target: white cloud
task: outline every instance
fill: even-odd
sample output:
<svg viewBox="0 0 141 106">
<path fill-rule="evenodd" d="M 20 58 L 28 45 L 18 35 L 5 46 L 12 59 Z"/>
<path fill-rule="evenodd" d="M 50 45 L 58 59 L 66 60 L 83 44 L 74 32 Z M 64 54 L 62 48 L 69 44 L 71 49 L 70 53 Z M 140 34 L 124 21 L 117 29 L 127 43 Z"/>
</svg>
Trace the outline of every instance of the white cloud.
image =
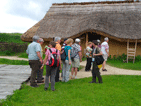
<svg viewBox="0 0 141 106">
<path fill-rule="evenodd" d="M 20 33 L 24 33 L 24 32 L 38 22 L 36 21 L 38 20 L 36 20 L 29 18 L 19 16 L 6 13 L 7 9 L 8 8 L 5 8 L 8 2 L 9 1 L 2 0 L 4 1 L 0 1 L 0 15 L 1 13 L 0 20 L 0 33 L 4 32 L 9 33 L 19 32 Z M 33 7 L 35 8 L 37 7 L 34 3 Z"/>
<path fill-rule="evenodd" d="M 36 21 L 31 19 L 18 16 L 16 16 L 8 14 L 2 14 L 3 16 L 2 18 L 1 16 L 0 25 L 1 23 L 0 28 L 0 32 L 9 32 L 7 33 L 15 32 L 24 33 L 24 32 L 38 22 Z"/>
<path fill-rule="evenodd" d="M 56 0 L 0 0 L 0 32 L 10 32 L 8 33 L 18 32 L 23 33 L 35 24 L 44 17 L 44 16 L 50 7 L 51 7 L 52 3 L 56 3 L 71 2 L 89 2 L 93 0 L 58 0 L 60 1 Z M 104 0 L 94 0 L 97 1 L 106 1 Z"/>
</svg>

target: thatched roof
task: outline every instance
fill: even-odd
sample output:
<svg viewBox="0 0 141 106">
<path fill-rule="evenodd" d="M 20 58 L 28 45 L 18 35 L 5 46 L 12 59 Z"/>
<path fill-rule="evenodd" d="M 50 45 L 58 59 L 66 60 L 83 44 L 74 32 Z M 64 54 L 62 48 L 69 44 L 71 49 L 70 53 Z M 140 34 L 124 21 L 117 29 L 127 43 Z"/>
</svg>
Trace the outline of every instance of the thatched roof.
<svg viewBox="0 0 141 106">
<path fill-rule="evenodd" d="M 141 41 L 141 2 L 136 2 L 138 3 L 133 2 L 135 3 L 124 3 L 106 4 L 86 3 L 88 4 L 82 3 L 70 4 L 66 3 L 60 4 L 53 4 L 43 19 L 38 23 L 22 35 L 21 39 L 24 41 L 31 41 L 32 36 L 36 35 L 37 33 L 40 37 L 44 38 L 45 42 L 50 40 L 54 37 L 59 36 L 63 38 L 70 37 L 74 38 L 79 36 L 84 33 L 91 32 L 95 32 L 100 34 L 104 36 L 108 36 L 117 39 L 123 39 L 121 40 L 130 39 L 140 39 Z"/>
</svg>

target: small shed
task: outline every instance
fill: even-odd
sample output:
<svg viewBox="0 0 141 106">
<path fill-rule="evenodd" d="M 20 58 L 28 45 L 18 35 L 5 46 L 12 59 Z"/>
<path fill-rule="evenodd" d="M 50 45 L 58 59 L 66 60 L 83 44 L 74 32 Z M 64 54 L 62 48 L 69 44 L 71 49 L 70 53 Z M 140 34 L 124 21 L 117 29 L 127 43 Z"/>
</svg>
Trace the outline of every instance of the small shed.
<svg viewBox="0 0 141 106">
<path fill-rule="evenodd" d="M 21 37 L 22 40 L 27 42 L 31 42 L 32 41 L 32 37 L 36 34 L 38 35 L 45 40 L 45 42 L 43 46 L 47 45 L 54 37 L 58 36 L 62 38 L 62 40 L 65 38 L 80 38 L 81 40 L 81 44 L 83 52 L 86 47 L 86 42 L 98 39 L 102 41 L 104 40 L 104 37 L 109 37 L 110 41 L 109 42 L 110 49 L 109 52 L 111 56 L 118 55 L 122 55 L 123 53 L 127 54 L 127 43 L 129 39 L 130 43 L 130 47 L 134 48 L 136 40 L 137 42 L 136 51 L 136 55 L 141 55 L 141 2 L 125 1 L 114 1 L 110 2 L 106 1 L 107 2 L 94 2 L 74 3 L 70 3 L 52 4 L 52 5 L 42 20 L 41 20 L 36 24 L 24 33 Z"/>
</svg>

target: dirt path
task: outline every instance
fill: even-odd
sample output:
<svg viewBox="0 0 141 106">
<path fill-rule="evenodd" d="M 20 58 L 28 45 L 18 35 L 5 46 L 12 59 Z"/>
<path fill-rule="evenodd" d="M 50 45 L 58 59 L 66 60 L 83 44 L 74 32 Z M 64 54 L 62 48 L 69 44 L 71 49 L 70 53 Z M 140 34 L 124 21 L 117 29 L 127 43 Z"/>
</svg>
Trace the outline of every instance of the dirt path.
<svg viewBox="0 0 141 106">
<path fill-rule="evenodd" d="M 100 68 L 101 75 L 141 75 L 141 71 L 134 70 L 122 69 L 114 67 L 107 65 L 106 64 L 106 69 L 109 71 L 105 72 L 103 72 Z M 80 70 L 77 75 L 78 78 L 91 77 L 92 75 L 90 71 L 89 72 L 85 72 L 85 68 L 84 68 Z M 16 56 L 0 56 L 0 58 L 4 58 L 14 60 L 23 60 L 28 61 L 28 59 L 24 58 L 20 58 Z M 86 63 L 86 61 L 84 61 L 80 63 L 80 65 L 85 67 Z"/>
<path fill-rule="evenodd" d="M 28 59 L 24 58 L 20 58 L 17 56 L 0 56 L 0 58 L 3 58 L 13 60 L 23 60 L 28 61 Z"/>
<path fill-rule="evenodd" d="M 101 76 L 102 75 L 141 75 L 141 71 L 134 70 L 122 69 L 114 67 L 107 65 L 106 66 L 107 72 L 101 70 L 103 69 L 100 69 Z M 88 76 L 92 76 L 91 72 L 85 72 L 85 71 L 84 67 L 80 72 L 79 74 L 78 72 L 78 76 L 81 77 Z M 86 61 L 84 61 L 80 63 L 80 65 L 85 66 L 86 65 Z"/>
</svg>

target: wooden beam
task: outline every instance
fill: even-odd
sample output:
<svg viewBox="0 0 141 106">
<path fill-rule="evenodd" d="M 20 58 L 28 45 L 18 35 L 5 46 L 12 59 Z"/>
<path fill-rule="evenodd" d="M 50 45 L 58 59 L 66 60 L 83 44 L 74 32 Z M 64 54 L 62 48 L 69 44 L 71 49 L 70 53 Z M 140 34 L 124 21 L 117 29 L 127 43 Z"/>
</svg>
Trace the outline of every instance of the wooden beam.
<svg viewBox="0 0 141 106">
<path fill-rule="evenodd" d="M 86 46 L 87 48 L 88 40 L 88 33 L 86 33 Z"/>
<path fill-rule="evenodd" d="M 128 56 L 129 44 L 129 40 L 128 38 L 127 45 L 127 64 L 128 62 Z"/>
</svg>

